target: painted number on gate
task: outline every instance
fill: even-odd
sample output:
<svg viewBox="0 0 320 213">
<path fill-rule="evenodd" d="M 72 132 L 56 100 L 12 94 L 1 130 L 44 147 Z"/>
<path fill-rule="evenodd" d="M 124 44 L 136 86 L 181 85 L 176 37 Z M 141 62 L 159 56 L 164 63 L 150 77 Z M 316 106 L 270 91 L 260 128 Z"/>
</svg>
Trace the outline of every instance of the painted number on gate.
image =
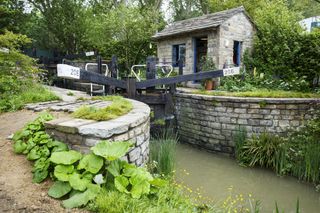
<svg viewBox="0 0 320 213">
<path fill-rule="evenodd" d="M 58 77 L 66 78 L 71 79 L 80 79 L 80 68 L 71 66 L 70 65 L 62 64 L 58 64 L 57 67 L 57 73 Z"/>
<path fill-rule="evenodd" d="M 229 68 L 223 69 L 223 74 L 224 76 L 228 76 L 240 74 L 240 67 L 232 67 L 234 68 Z"/>
</svg>

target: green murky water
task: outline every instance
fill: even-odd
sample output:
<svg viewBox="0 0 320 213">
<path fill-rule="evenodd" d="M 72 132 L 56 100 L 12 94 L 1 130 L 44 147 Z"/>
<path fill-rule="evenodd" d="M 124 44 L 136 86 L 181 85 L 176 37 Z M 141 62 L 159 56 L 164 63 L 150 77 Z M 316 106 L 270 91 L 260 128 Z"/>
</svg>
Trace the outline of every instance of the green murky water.
<svg viewBox="0 0 320 213">
<path fill-rule="evenodd" d="M 273 171 L 257 168 L 245 168 L 238 165 L 236 161 L 225 156 L 206 152 L 184 144 L 179 144 L 177 148 L 177 177 L 194 190 L 201 187 L 202 194 L 216 201 L 222 202 L 230 193 L 228 189 L 232 186 L 234 195 L 240 193 L 246 195 L 252 194 L 252 197 L 261 201 L 262 212 L 272 212 L 275 208 L 275 202 L 277 202 L 280 209 L 286 212 L 295 212 L 296 203 L 298 197 L 300 202 L 300 209 L 305 213 L 320 213 L 320 193 L 316 192 L 314 186 L 308 183 L 300 182 L 295 178 L 291 177 L 278 177 Z"/>
</svg>

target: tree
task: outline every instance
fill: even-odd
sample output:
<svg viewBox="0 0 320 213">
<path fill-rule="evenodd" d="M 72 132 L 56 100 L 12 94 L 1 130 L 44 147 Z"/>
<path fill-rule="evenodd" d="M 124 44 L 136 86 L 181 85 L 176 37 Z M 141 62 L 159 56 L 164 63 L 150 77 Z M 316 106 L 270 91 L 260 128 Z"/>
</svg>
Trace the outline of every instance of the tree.
<svg viewBox="0 0 320 213">
<path fill-rule="evenodd" d="M 173 9 L 173 20 L 176 21 L 182 20 L 190 18 L 199 16 L 205 14 L 209 13 L 208 0 L 172 0 L 170 4 L 172 9 Z"/>
<path fill-rule="evenodd" d="M 25 25 L 28 20 L 29 16 L 29 14 L 24 13 L 24 5 L 25 7 L 24 1 L 20 0 L 1 0 L 0 3 L 0 33 L 4 33 L 5 29 L 6 30 L 12 31 L 17 33 L 22 32 L 25 30 Z"/>
<path fill-rule="evenodd" d="M 145 13 L 141 13 L 140 8 L 137 7 L 121 5 L 107 14 L 101 14 L 91 19 L 91 27 L 89 31 L 88 41 L 90 45 L 94 46 L 105 57 L 110 57 L 113 55 L 117 55 L 120 63 L 124 69 L 129 70 L 132 65 L 144 62 L 147 56 L 156 54 L 155 49 L 151 42 L 151 37 L 163 22 L 159 21 L 158 15 L 150 11 L 145 11 Z"/>
<path fill-rule="evenodd" d="M 58 49 L 63 52 L 71 53 L 75 53 L 81 51 L 86 45 L 85 41 L 86 33 L 89 24 L 87 21 L 87 8 L 85 7 L 84 0 L 72 0 L 74 1 L 66 0 L 28 0 L 39 13 L 36 14 L 36 18 L 37 24 L 41 27 L 33 26 L 38 30 L 38 34 L 33 37 L 44 47 L 50 49 Z M 46 41 L 40 42 L 45 38 Z"/>
</svg>

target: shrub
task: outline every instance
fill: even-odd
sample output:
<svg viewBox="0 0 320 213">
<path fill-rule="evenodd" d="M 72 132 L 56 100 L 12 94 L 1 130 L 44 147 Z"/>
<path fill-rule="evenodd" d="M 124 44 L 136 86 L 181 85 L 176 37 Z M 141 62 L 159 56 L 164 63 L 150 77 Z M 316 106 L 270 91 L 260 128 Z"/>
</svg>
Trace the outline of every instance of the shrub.
<svg viewBox="0 0 320 213">
<path fill-rule="evenodd" d="M 276 162 L 276 153 L 280 144 L 284 142 L 282 138 L 278 136 L 274 136 L 267 133 L 262 133 L 262 134 L 258 136 L 254 135 L 250 138 L 246 140 L 242 147 L 238 150 L 240 159 L 239 158 L 240 162 L 246 165 L 253 166 L 258 166 L 270 168 L 275 168 Z"/>
<path fill-rule="evenodd" d="M 41 72 L 37 67 L 33 59 L 23 54 L 19 50 L 20 47 L 31 42 L 26 36 L 6 31 L 4 35 L 0 35 L 0 47 L 9 48 L 9 53 L 0 52 L 0 65 L 1 69 L 0 76 L 0 112 L 13 111 L 21 109 L 24 104 L 42 101 L 49 101 L 58 99 L 59 98 L 38 84 L 39 80 L 38 76 Z"/>
</svg>

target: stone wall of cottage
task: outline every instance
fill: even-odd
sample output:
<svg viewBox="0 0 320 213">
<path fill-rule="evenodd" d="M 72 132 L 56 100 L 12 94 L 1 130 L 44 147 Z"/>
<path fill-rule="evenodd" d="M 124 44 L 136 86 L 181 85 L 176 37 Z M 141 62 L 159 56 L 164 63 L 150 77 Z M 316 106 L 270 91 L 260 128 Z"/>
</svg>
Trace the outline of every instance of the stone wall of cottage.
<svg viewBox="0 0 320 213">
<path fill-rule="evenodd" d="M 253 43 L 253 39 L 255 31 L 254 27 L 252 23 L 247 16 L 242 13 L 238 13 L 229 19 L 219 27 L 219 47 L 218 60 L 217 58 L 218 64 L 218 68 L 222 70 L 224 63 L 229 63 L 227 64 L 233 63 L 233 47 L 234 41 L 238 41 L 242 42 L 241 47 L 241 59 L 246 49 L 251 50 Z"/>
<path fill-rule="evenodd" d="M 181 141 L 193 144 L 209 150 L 226 153 L 233 154 L 235 145 L 233 139 L 234 135 L 241 127 L 246 129 L 248 136 L 265 132 L 282 135 L 288 132 L 291 128 L 295 129 L 301 126 L 308 120 L 316 117 L 316 109 L 320 109 L 320 99 L 302 99 L 244 98 L 210 96 L 181 93 L 177 93 L 175 97 L 176 105 L 176 109 L 177 127 L 179 135 Z"/>
<path fill-rule="evenodd" d="M 219 69 L 223 68 L 224 64 L 227 62 L 233 62 L 233 42 L 238 41 L 242 42 L 241 57 L 246 49 L 251 49 L 253 41 L 253 38 L 255 31 L 254 27 L 252 23 L 243 13 L 240 13 L 235 15 L 228 20 L 219 27 L 217 29 L 205 30 L 197 32 L 186 33 L 179 35 L 171 37 L 164 38 L 157 41 L 157 57 L 159 58 L 159 62 L 172 62 L 172 51 L 173 45 L 182 44 L 186 44 L 186 62 L 183 71 L 184 74 L 189 74 L 194 72 L 194 45 L 193 38 L 205 37 L 206 35 L 208 38 L 208 56 L 213 58 L 214 61 Z"/>
</svg>

